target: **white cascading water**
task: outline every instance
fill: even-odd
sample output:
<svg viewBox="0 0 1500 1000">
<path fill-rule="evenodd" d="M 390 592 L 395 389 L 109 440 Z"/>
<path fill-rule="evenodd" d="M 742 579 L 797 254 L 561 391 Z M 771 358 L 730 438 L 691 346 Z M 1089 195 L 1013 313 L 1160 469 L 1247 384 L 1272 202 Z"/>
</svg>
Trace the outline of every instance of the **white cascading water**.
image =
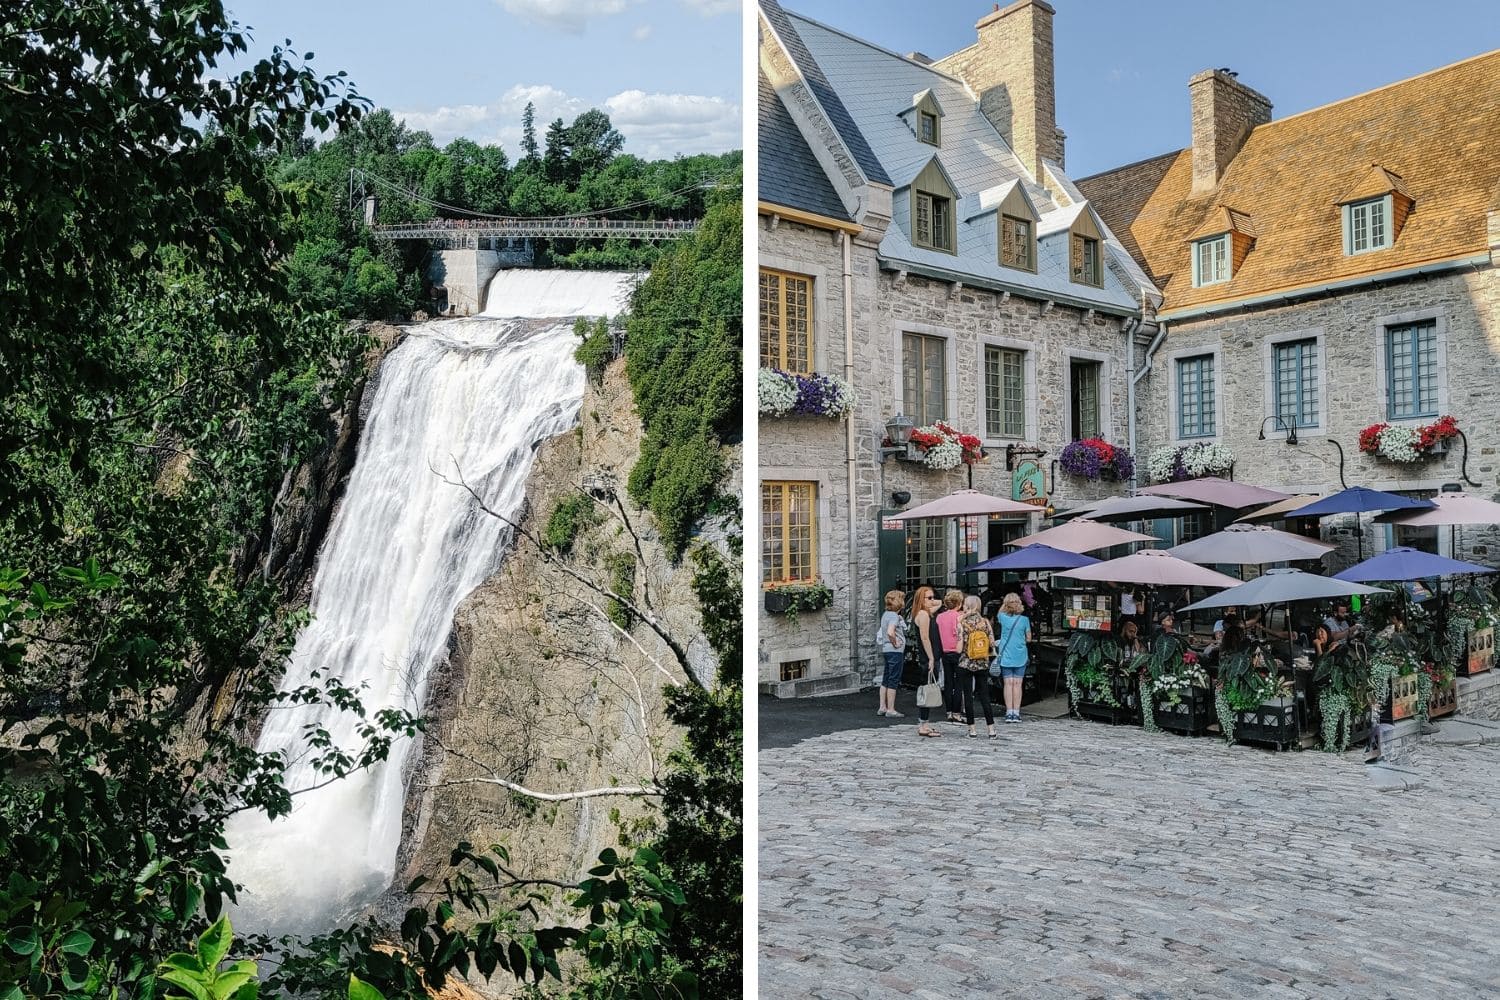
<svg viewBox="0 0 1500 1000">
<path fill-rule="evenodd" d="M 359 689 L 367 714 L 391 706 L 421 712 L 431 669 L 443 656 L 455 612 L 463 599 L 498 567 L 509 532 L 502 520 L 484 514 L 464 488 L 444 482 L 461 476 L 492 509 L 511 518 L 519 513 L 535 445 L 576 425 L 585 379 L 574 359 L 573 319 L 621 313 L 636 276 L 624 273 L 508 270 L 494 277 L 480 318 L 429 322 L 417 327 L 384 361 L 346 493 L 320 555 L 311 596 L 312 622 L 298 635 L 281 690 L 319 683 L 312 671 Z M 294 797 L 292 814 L 272 822 L 261 813 L 239 813 L 228 828 L 232 877 L 245 885 L 235 917 L 236 929 L 299 933 L 321 932 L 354 915 L 390 883 L 400 841 L 409 740 L 399 739 L 383 764 Z M 308 725 L 326 727 L 336 745 L 354 753 L 362 744 L 353 715 L 318 705 L 272 709 L 257 747 L 287 755 L 286 786 L 293 791 L 322 784 L 305 737 Z"/>
</svg>

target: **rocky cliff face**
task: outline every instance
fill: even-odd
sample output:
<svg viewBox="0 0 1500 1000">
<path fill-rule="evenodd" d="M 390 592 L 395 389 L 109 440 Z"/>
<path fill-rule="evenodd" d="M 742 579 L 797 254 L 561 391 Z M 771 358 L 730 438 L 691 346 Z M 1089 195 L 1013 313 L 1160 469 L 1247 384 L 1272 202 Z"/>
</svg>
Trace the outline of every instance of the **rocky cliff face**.
<svg viewBox="0 0 1500 1000">
<path fill-rule="evenodd" d="M 617 795 L 538 801 L 487 780 L 494 776 L 546 795 L 651 783 L 680 738 L 663 714 L 663 690 L 685 678 L 669 649 L 644 625 L 616 615 L 625 628 L 610 624 L 611 602 L 547 559 L 532 540 L 517 536 L 500 571 L 470 596 L 456 616 L 448 663 L 434 679 L 425 715 L 432 722 L 407 801 L 406 826 L 395 886 L 401 888 L 413 877 L 445 872 L 449 853 L 457 841 L 508 846 L 516 872 L 572 882 L 648 810 L 640 799 Z M 586 511 L 563 562 L 584 577 L 654 610 L 688 654 L 697 675 L 711 677 L 714 657 L 701 633 L 690 559 L 677 564 L 661 545 L 651 516 L 630 502 L 623 487 L 639 450 L 641 431 L 621 361 L 585 392 L 579 428 L 542 444 L 529 479 L 522 530 L 540 537 L 558 503 L 571 500 Z M 386 905 L 395 914 L 408 903 L 392 894 Z"/>
</svg>

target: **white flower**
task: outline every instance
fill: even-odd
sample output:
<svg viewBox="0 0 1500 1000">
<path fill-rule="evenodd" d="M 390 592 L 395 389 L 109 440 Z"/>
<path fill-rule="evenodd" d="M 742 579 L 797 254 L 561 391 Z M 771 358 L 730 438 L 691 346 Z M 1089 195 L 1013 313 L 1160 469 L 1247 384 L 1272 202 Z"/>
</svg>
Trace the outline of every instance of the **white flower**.
<svg viewBox="0 0 1500 1000">
<path fill-rule="evenodd" d="M 963 449 L 956 441 L 949 440 L 938 445 L 929 447 L 925 452 L 924 461 L 928 467 L 940 470 L 948 470 L 956 468 L 962 463 Z"/>
<path fill-rule="evenodd" d="M 775 416 L 782 416 L 790 412 L 797 402 L 798 392 L 795 379 L 786 373 L 778 370 L 763 368 L 758 372 L 758 397 L 760 413 Z"/>
<path fill-rule="evenodd" d="M 1411 427 L 1399 425 L 1387 425 L 1378 435 L 1378 450 L 1381 456 L 1395 462 L 1415 462 L 1421 457 L 1419 431 Z"/>
<path fill-rule="evenodd" d="M 1149 479 L 1154 482 L 1164 482 L 1170 479 L 1172 474 L 1176 449 L 1170 445 L 1163 445 L 1151 450 L 1146 457 L 1146 470 Z"/>
<path fill-rule="evenodd" d="M 1189 473 L 1194 477 L 1219 474 L 1228 471 L 1234 465 L 1234 455 L 1227 446 L 1219 443 L 1205 443 L 1193 444 L 1184 450 L 1183 461 Z"/>
<path fill-rule="evenodd" d="M 837 401 L 830 401 L 828 409 L 824 411 L 828 417 L 841 417 L 851 412 L 858 401 L 857 394 L 849 383 L 840 376 L 830 374 L 824 377 L 833 385 L 837 392 Z"/>
</svg>

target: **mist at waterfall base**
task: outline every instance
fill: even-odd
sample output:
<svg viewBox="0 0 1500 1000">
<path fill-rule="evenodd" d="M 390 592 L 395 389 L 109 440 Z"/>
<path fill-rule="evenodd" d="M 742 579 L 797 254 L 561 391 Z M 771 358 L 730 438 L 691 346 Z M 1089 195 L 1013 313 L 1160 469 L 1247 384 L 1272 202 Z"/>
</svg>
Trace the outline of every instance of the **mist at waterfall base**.
<svg viewBox="0 0 1500 1000">
<path fill-rule="evenodd" d="M 519 514 L 536 444 L 576 425 L 584 383 L 583 369 L 574 361 L 573 319 L 621 313 L 636 276 L 615 272 L 509 270 L 493 278 L 481 317 L 420 324 L 384 359 L 358 447 L 357 461 L 317 564 L 312 588 L 310 624 L 298 636 L 280 690 L 321 683 L 312 671 L 359 689 L 367 716 L 389 706 L 421 713 L 431 671 L 444 655 L 455 611 L 467 595 L 498 568 L 510 532 L 503 522 L 482 512 L 466 490 L 443 480 L 462 477 L 490 508 L 511 518 Z M 355 916 L 390 884 L 400 842 L 410 740 L 399 737 L 383 764 L 322 786 L 306 736 L 309 725 L 327 728 L 336 746 L 356 755 L 362 745 L 355 715 L 325 706 L 300 705 L 270 710 L 257 749 L 286 756 L 285 785 L 295 793 L 291 815 L 270 822 L 262 812 L 241 812 L 228 824 L 229 874 L 244 887 L 233 916 L 237 930 L 303 934 L 326 931 Z"/>
</svg>

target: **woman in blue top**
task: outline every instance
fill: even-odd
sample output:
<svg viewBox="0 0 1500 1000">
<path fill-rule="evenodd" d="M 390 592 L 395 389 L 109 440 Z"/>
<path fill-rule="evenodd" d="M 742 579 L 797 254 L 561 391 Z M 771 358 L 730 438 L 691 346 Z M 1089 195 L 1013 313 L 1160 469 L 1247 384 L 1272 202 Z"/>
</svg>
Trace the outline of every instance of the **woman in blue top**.
<svg viewBox="0 0 1500 1000">
<path fill-rule="evenodd" d="M 1021 597 L 1013 592 L 1006 595 L 997 618 L 996 645 L 1003 682 L 1003 696 L 1006 709 L 1005 723 L 1019 723 L 1022 685 L 1028 662 L 1028 643 L 1031 637 L 1031 621 L 1024 615 Z"/>
</svg>

